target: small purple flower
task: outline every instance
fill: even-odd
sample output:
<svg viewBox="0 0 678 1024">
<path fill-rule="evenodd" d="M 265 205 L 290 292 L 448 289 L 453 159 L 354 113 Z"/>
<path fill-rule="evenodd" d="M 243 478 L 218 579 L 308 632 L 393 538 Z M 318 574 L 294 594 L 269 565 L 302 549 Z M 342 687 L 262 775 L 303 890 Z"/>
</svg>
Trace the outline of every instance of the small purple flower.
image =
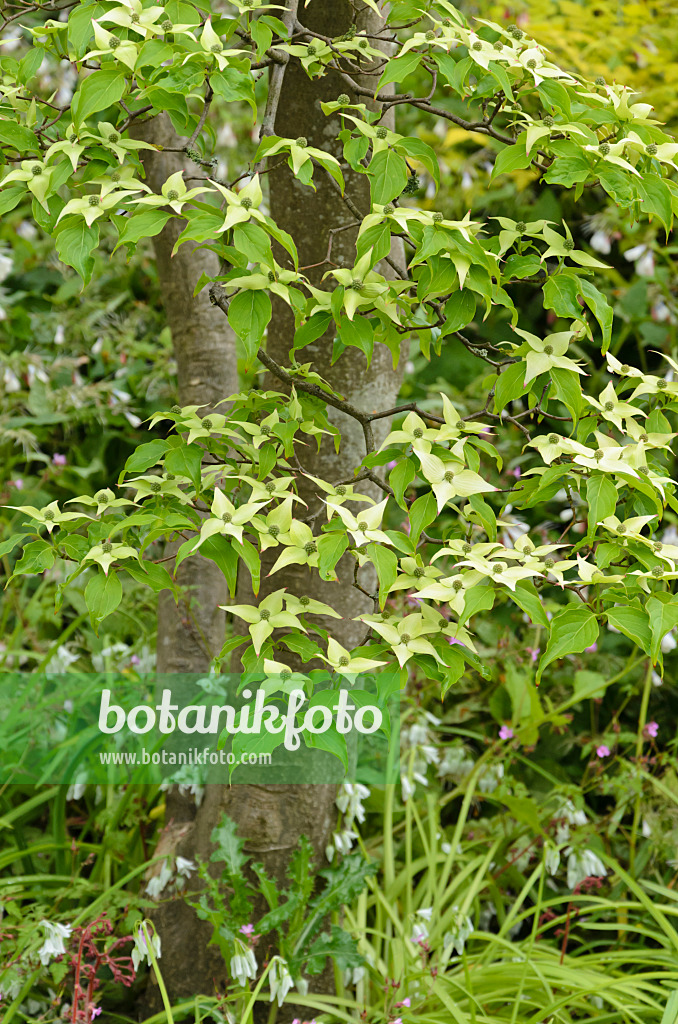
<svg viewBox="0 0 678 1024">
<path fill-rule="evenodd" d="M 659 724 L 655 721 L 646 724 L 644 731 L 646 737 L 653 739 L 657 737 L 659 729 Z"/>
<path fill-rule="evenodd" d="M 53 465 L 61 467 L 65 466 L 67 463 L 67 457 L 60 453 L 55 453 L 52 458 Z"/>
<path fill-rule="evenodd" d="M 526 647 L 526 652 L 530 654 L 533 665 L 537 660 L 539 656 L 540 652 L 540 648 L 536 648 Z"/>
<path fill-rule="evenodd" d="M 386 470 L 391 470 L 395 468 L 398 464 L 396 460 L 392 460 L 392 461 L 386 464 L 385 467 Z"/>
<path fill-rule="evenodd" d="M 23 489 L 24 484 L 22 478 L 17 478 L 17 479 L 9 481 L 9 487 L 13 486 L 19 491 Z"/>
<path fill-rule="evenodd" d="M 593 653 L 597 651 L 598 647 L 597 643 L 594 642 L 593 644 L 586 648 L 585 647 L 585 652 Z"/>
<path fill-rule="evenodd" d="M 508 740 L 514 738 L 514 733 L 511 727 L 506 725 L 502 725 L 499 731 L 499 738 L 502 740 Z"/>
<path fill-rule="evenodd" d="M 96 1007 L 96 1006 L 92 1008 L 91 1013 L 91 1019 L 93 1019 L 98 1016 L 102 1013 L 102 1011 L 101 1007 Z"/>
<path fill-rule="evenodd" d="M 597 757 L 602 759 L 610 756 L 610 749 L 606 745 L 602 744 L 597 747 L 596 752 Z"/>
<path fill-rule="evenodd" d="M 447 641 L 449 645 L 459 645 L 465 647 L 466 645 L 461 641 L 457 638 L 453 637 L 446 637 Z"/>
<path fill-rule="evenodd" d="M 519 480 L 521 476 L 521 468 L 518 466 L 511 470 L 509 471 L 509 475 L 513 476 L 516 480 Z"/>
<path fill-rule="evenodd" d="M 243 934 L 249 936 L 253 935 L 254 931 L 254 924 L 249 923 L 240 927 L 239 931 Z"/>
<path fill-rule="evenodd" d="M 136 667 L 140 664 L 140 658 L 135 654 L 131 656 L 130 660 L 130 664 Z"/>
<path fill-rule="evenodd" d="M 400 1008 L 405 1007 L 410 1008 L 411 1004 L 411 1001 L 409 997 L 407 997 L 401 1001 L 395 1004 L 395 1008 Z"/>
</svg>

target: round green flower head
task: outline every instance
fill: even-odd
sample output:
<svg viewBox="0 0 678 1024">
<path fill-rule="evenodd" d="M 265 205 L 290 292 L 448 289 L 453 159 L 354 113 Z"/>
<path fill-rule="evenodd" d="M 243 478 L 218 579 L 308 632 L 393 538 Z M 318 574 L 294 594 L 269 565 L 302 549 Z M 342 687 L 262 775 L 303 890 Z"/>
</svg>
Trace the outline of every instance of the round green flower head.
<svg viewBox="0 0 678 1024">
<path fill-rule="evenodd" d="M 553 346 L 549 344 L 546 344 L 544 348 L 544 353 L 548 355 L 552 355 L 554 351 Z"/>
<path fill-rule="evenodd" d="M 395 206 L 391 203 L 387 203 L 383 208 L 383 212 L 386 216 L 392 214 L 395 210 Z"/>
<path fill-rule="evenodd" d="M 89 195 L 88 198 L 88 205 L 91 207 L 96 207 L 100 205 L 100 197 L 97 195 Z"/>
<path fill-rule="evenodd" d="M 606 85 L 606 81 L 604 77 L 602 76 L 597 76 L 595 80 L 595 85 L 600 87 L 604 87 Z"/>
<path fill-rule="evenodd" d="M 548 443 L 552 445 L 558 444 L 560 440 L 559 436 L 553 433 L 548 435 Z"/>
<path fill-rule="evenodd" d="M 566 239 L 563 244 L 563 248 L 568 252 L 574 250 L 575 246 L 574 242 L 570 239 Z"/>
<path fill-rule="evenodd" d="M 308 142 L 305 137 L 300 137 L 295 140 L 295 145 L 300 148 L 307 148 Z"/>
<path fill-rule="evenodd" d="M 115 50 L 121 43 L 121 41 L 119 37 L 113 35 L 109 37 L 109 46 L 111 50 Z"/>
<path fill-rule="evenodd" d="M 173 28 L 173 24 L 171 20 L 167 19 L 161 23 L 162 30 L 166 33 L 171 32 Z"/>
<path fill-rule="evenodd" d="M 154 493 L 160 493 L 162 489 L 162 486 L 160 482 L 154 482 L 150 484 L 150 490 Z"/>
<path fill-rule="evenodd" d="M 31 168 L 31 172 L 34 177 L 40 176 L 43 171 L 42 165 L 36 164 Z"/>
<path fill-rule="evenodd" d="M 651 156 L 655 156 L 658 151 L 658 147 L 655 143 L 650 143 L 646 148 L 646 154 Z"/>
<path fill-rule="evenodd" d="M 209 417 L 205 417 L 202 421 L 202 426 L 207 430 L 211 430 L 213 425 L 212 421 Z"/>
<path fill-rule="evenodd" d="M 48 508 L 43 514 L 44 520 L 49 521 L 53 521 L 55 517 L 54 511 Z"/>
<path fill-rule="evenodd" d="M 172 406 L 170 411 L 175 414 L 181 413 L 181 407 L 176 404 Z"/>
<path fill-rule="evenodd" d="M 167 192 L 167 198 L 169 202 L 175 201 L 179 198 L 179 194 L 177 190 L 172 189 Z"/>
<path fill-rule="evenodd" d="M 481 51 L 483 47 L 482 46 L 482 42 L 478 40 L 472 44 L 472 49 L 475 51 Z"/>
<path fill-rule="evenodd" d="M 307 46 L 307 56 L 311 57 L 315 55 L 317 51 L 315 46 L 311 44 Z"/>
<path fill-rule="evenodd" d="M 350 98 L 348 94 L 342 93 L 337 98 L 336 102 L 340 104 L 345 105 L 350 103 Z"/>
<path fill-rule="evenodd" d="M 610 145 L 607 143 L 601 143 L 599 146 L 599 151 L 602 156 L 607 156 L 610 152 Z"/>
<path fill-rule="evenodd" d="M 441 223 L 444 219 L 444 215 L 440 212 L 434 212 L 432 215 L 432 219 L 434 223 Z"/>
<path fill-rule="evenodd" d="M 426 32 L 425 37 L 428 42 L 433 41 L 436 37 L 435 32 L 431 30 L 430 30 Z"/>
<path fill-rule="evenodd" d="M 243 209 L 248 210 L 252 208 L 253 204 L 252 199 L 248 197 L 244 197 L 241 201 L 240 205 Z"/>
<path fill-rule="evenodd" d="M 381 126 L 376 129 L 376 137 L 380 140 L 385 140 L 388 134 L 388 130 L 385 126 Z"/>
<path fill-rule="evenodd" d="M 101 545 L 102 551 L 106 553 L 110 553 L 112 549 L 112 543 L 109 539 L 105 539 L 107 540 L 102 541 Z"/>
<path fill-rule="evenodd" d="M 515 230 L 522 234 L 526 231 L 527 226 L 524 221 L 518 221 L 515 226 Z"/>
<path fill-rule="evenodd" d="M 543 125 L 549 128 L 553 127 L 555 123 L 555 119 L 550 115 L 546 115 L 543 119 Z"/>
</svg>

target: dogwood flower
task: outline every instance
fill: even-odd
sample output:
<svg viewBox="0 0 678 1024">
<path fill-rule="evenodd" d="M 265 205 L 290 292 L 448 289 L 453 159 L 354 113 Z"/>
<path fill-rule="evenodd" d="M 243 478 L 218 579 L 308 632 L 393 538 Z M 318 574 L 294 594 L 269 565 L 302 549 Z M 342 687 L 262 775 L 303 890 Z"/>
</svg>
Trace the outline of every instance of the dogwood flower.
<svg viewBox="0 0 678 1024">
<path fill-rule="evenodd" d="M 66 154 L 71 163 L 74 174 L 77 169 L 79 158 L 86 146 L 79 140 L 78 131 L 72 124 L 68 124 L 63 130 L 63 139 L 53 143 L 47 149 L 45 155 L 45 161 L 47 162 L 57 154 L 62 152 Z"/>
<path fill-rule="evenodd" d="M 431 565 L 423 566 L 420 557 L 405 557 L 400 560 L 401 571 L 390 588 L 389 592 L 416 587 L 423 587 L 427 580 L 434 580 L 443 575 L 442 571 Z"/>
<path fill-rule="evenodd" d="M 419 451 L 414 452 L 419 459 L 424 477 L 432 484 L 432 489 L 436 497 L 438 512 L 441 512 L 445 505 L 455 497 L 467 497 L 477 493 L 495 491 L 495 487 L 469 469 L 461 462 L 446 462 L 434 455 Z"/>
<path fill-rule="evenodd" d="M 515 348 L 515 355 L 525 356 L 526 370 L 524 384 L 526 385 L 541 374 L 550 371 L 554 368 L 560 368 L 581 374 L 585 373 L 576 362 L 566 356 L 571 341 L 575 334 L 573 330 L 551 334 L 544 339 L 530 333 L 517 328 L 513 328 L 514 332 L 524 339 L 526 343 Z"/>
<path fill-rule="evenodd" d="M 83 131 L 83 137 L 92 139 L 95 144 L 111 151 L 116 155 L 121 165 L 129 152 L 143 149 L 157 151 L 157 146 L 135 139 L 124 137 L 114 125 L 108 122 L 98 122 L 96 132 L 88 131 Z"/>
<path fill-rule="evenodd" d="M 313 599 L 304 594 L 300 597 L 285 592 L 284 597 L 287 610 L 296 615 L 309 614 L 327 616 L 334 618 L 341 618 L 343 617 L 327 604 Z"/>
<path fill-rule="evenodd" d="M 275 628 L 287 627 L 308 632 L 295 614 L 283 609 L 284 590 L 279 590 L 265 597 L 258 606 L 242 605 L 219 606 L 224 610 L 242 619 L 250 624 L 249 629 L 255 651 L 258 656 L 265 641 L 273 632 Z"/>
<path fill-rule="evenodd" d="M 416 592 L 415 596 L 422 600 L 432 600 L 445 603 L 460 617 L 464 614 L 467 591 L 478 586 L 483 580 L 483 573 L 474 569 L 466 572 L 460 572 L 431 584 Z"/>
<path fill-rule="evenodd" d="M 152 193 L 150 188 L 146 183 L 135 178 L 135 169 L 131 166 L 122 166 L 111 171 L 110 174 L 97 176 L 89 181 L 89 184 L 100 186 L 100 195 L 105 196 L 117 189 L 133 192 L 143 191 L 147 193 Z"/>
<path fill-rule="evenodd" d="M 433 632 L 434 628 L 430 623 L 426 623 L 421 614 L 411 614 L 398 621 L 382 621 L 373 615 L 360 616 L 361 621 L 369 623 L 372 629 L 380 635 L 391 647 L 401 667 L 415 654 L 426 654 L 431 656 L 437 661 L 441 660 L 435 649 L 429 641 L 425 639 L 425 635 Z"/>
<path fill-rule="evenodd" d="M 292 498 L 288 497 L 282 503 L 271 510 L 265 517 L 258 515 L 253 516 L 251 523 L 258 535 L 259 541 L 259 550 L 264 551 L 271 547 L 277 547 L 281 542 L 279 538 L 289 532 L 293 520 L 292 507 Z"/>
<path fill-rule="evenodd" d="M 623 139 L 614 143 L 605 141 L 595 145 L 587 145 L 583 147 L 584 150 L 595 154 L 599 159 L 621 167 L 626 170 L 640 177 L 638 170 L 627 160 L 622 155 L 625 151 L 628 144 L 628 139 Z"/>
<path fill-rule="evenodd" d="M 347 509 L 340 505 L 335 505 L 328 501 L 327 505 L 341 518 L 357 547 L 361 547 L 372 542 L 391 545 L 392 541 L 380 527 L 388 499 L 387 497 L 380 503 L 359 512 L 357 517 Z"/>
<path fill-rule="evenodd" d="M 353 656 L 333 638 L 329 638 L 326 655 L 319 656 L 330 665 L 334 671 L 343 676 L 351 678 L 387 663 L 383 661 Z"/>
<path fill-rule="evenodd" d="M 11 171 L 0 182 L 0 188 L 13 181 L 24 183 L 43 208 L 48 209 L 45 203 L 46 195 L 51 187 L 51 180 L 55 167 L 46 167 L 46 164 L 36 159 L 21 161 L 18 168 Z"/>
<path fill-rule="evenodd" d="M 287 498 L 299 502 L 305 506 L 305 502 L 295 493 L 291 490 L 290 485 L 295 479 L 291 476 L 274 477 L 267 480 L 259 480 L 243 473 L 237 478 L 248 483 L 251 489 L 250 501 L 259 501 L 268 502 L 272 500 L 283 500 Z"/>
<path fill-rule="evenodd" d="M 591 405 L 599 410 L 604 418 L 615 425 L 620 431 L 624 431 L 624 422 L 638 416 L 643 416 L 647 415 L 643 410 L 624 401 L 620 401 L 611 381 L 600 394 L 597 399 L 591 396 L 584 395 L 585 400 Z"/>
<path fill-rule="evenodd" d="M 72 932 L 72 925 L 67 925 L 56 922 L 54 923 L 44 919 L 39 922 L 45 933 L 46 937 L 44 942 L 38 951 L 38 955 L 42 965 L 46 966 L 56 957 L 62 956 L 66 951 L 64 940 L 69 938 Z"/>
<path fill-rule="evenodd" d="M 211 184 L 219 191 L 226 200 L 227 208 L 225 220 L 219 229 L 219 233 L 225 232 L 235 225 L 253 219 L 265 224 L 267 219 L 258 209 L 263 199 L 263 194 L 259 181 L 259 175 L 255 174 L 248 184 L 238 192 L 231 190 L 214 180 L 209 179 Z"/>
<path fill-rule="evenodd" d="M 124 0 L 124 6 L 117 7 L 107 13 L 100 16 L 97 21 L 112 23 L 128 29 L 146 38 L 161 34 L 163 31 L 157 23 L 159 18 L 165 15 L 164 7 L 152 6 L 144 9 L 141 0 Z"/>
<path fill-rule="evenodd" d="M 175 497 L 183 503 L 190 503 L 190 499 L 179 487 L 174 477 L 150 475 L 128 479 L 124 485 L 135 488 L 135 503 L 146 497 L 162 495 L 164 497 Z"/>
<path fill-rule="evenodd" d="M 287 138 L 278 138 L 270 146 L 266 140 L 265 156 L 272 156 L 284 150 L 289 150 L 289 162 L 294 172 L 298 176 L 301 169 L 305 164 L 315 160 L 337 180 L 341 183 L 343 182 L 339 161 L 332 155 L 322 150 L 309 146 L 306 138 L 300 137 L 295 140 Z"/>
<path fill-rule="evenodd" d="M 308 524 L 293 519 L 288 533 L 280 536 L 280 541 L 285 547 L 269 572 L 269 576 L 290 564 L 308 565 L 310 567 L 317 567 L 319 558 L 317 544 L 317 540 Z"/>
<path fill-rule="evenodd" d="M 138 552 L 134 549 L 127 545 L 112 542 L 110 539 L 105 539 L 91 548 L 83 558 L 82 562 L 92 561 L 97 562 L 103 569 L 106 576 L 111 566 L 115 561 L 131 558 L 139 558 Z"/>
<path fill-rule="evenodd" d="M 106 29 L 94 18 L 92 24 L 94 31 L 96 49 L 86 53 L 85 59 L 94 58 L 110 54 L 133 71 L 138 57 L 139 45 L 130 39 L 122 39 L 116 34 Z"/>
<path fill-rule="evenodd" d="M 1 507 L 10 508 L 14 510 L 21 511 L 35 521 L 46 526 L 49 534 L 53 532 L 54 528 L 64 522 L 72 521 L 78 519 L 89 518 L 84 513 L 74 512 L 60 512 L 57 500 L 55 500 L 42 509 L 38 509 L 32 506 L 16 506 L 6 505 Z"/>
<path fill-rule="evenodd" d="M 618 446 L 608 438 L 596 434 L 600 444 L 598 449 L 587 448 L 585 452 L 580 452 L 574 455 L 574 462 L 586 468 L 616 475 L 626 475 L 637 478 L 639 474 L 626 461 L 630 453 L 625 446 Z"/>
<path fill-rule="evenodd" d="M 209 188 L 197 188 L 187 189 L 183 179 L 183 171 L 177 171 L 168 177 L 162 186 L 160 195 L 148 195 L 136 200 L 137 204 L 146 205 L 152 207 L 160 207 L 169 206 L 175 213 L 180 214 L 185 203 L 191 200 L 196 196 L 214 190 Z"/>
<path fill-rule="evenodd" d="M 630 539 L 646 541 L 648 538 L 644 537 L 641 532 L 644 526 L 656 518 L 656 515 L 629 517 L 622 521 L 614 513 L 597 523 L 612 533 L 617 535 L 618 539 L 625 543 Z"/>
<path fill-rule="evenodd" d="M 572 439 L 564 437 L 552 431 L 547 435 L 540 435 L 528 442 L 528 446 L 537 448 L 543 461 L 548 465 L 563 455 L 586 455 L 589 450 L 586 446 Z"/>
<path fill-rule="evenodd" d="M 515 590 L 517 583 L 521 580 L 543 575 L 542 569 L 525 565 L 509 566 L 506 561 L 496 560 L 490 560 L 472 555 L 467 560 L 460 562 L 460 566 L 469 566 L 487 578 L 506 586 L 511 590 Z"/>
<path fill-rule="evenodd" d="M 236 508 L 229 499 L 219 488 L 215 487 L 213 500 L 210 511 L 210 517 L 201 523 L 200 539 L 192 550 L 194 552 L 210 537 L 217 534 L 234 537 L 238 542 L 242 542 L 243 527 L 252 521 L 257 512 L 263 507 L 263 503 L 259 502 L 245 503 Z"/>
<path fill-rule="evenodd" d="M 97 516 L 112 508 L 118 508 L 135 504 L 131 500 L 123 498 L 116 498 L 114 492 L 109 488 L 104 488 L 96 493 L 93 497 L 89 496 L 79 496 L 76 498 L 68 499 L 67 503 L 74 502 L 88 506 L 96 506 L 96 512 Z"/>
<path fill-rule="evenodd" d="M 678 154 L 678 143 L 673 142 L 659 143 L 645 143 L 634 131 L 628 133 L 626 141 L 628 146 L 640 153 L 649 157 L 653 160 L 666 164 L 678 171 L 678 166 L 673 162 Z"/>
<path fill-rule="evenodd" d="M 383 312 L 398 324 L 398 315 L 395 305 L 389 299 L 391 284 L 380 274 L 371 268 L 372 252 L 371 249 L 358 260 L 352 269 L 344 268 L 330 271 L 325 276 L 332 276 L 344 289 L 343 304 L 349 320 L 353 320 L 356 311 L 362 307 L 372 307 Z M 331 293 L 316 293 L 315 289 L 310 290 L 323 306 L 328 306 L 331 302 Z"/>
<path fill-rule="evenodd" d="M 78 198 L 74 198 L 68 201 L 57 218 L 57 224 L 65 216 L 71 214 L 82 216 L 88 226 L 91 226 L 94 221 L 112 209 L 119 207 L 131 197 L 132 193 L 142 191 L 142 188 L 116 191 L 102 190 L 98 193 L 92 193 Z"/>
<path fill-rule="evenodd" d="M 326 500 L 328 503 L 327 510 L 328 520 L 332 516 L 332 507 L 336 507 L 344 504 L 349 501 L 364 502 L 374 505 L 375 503 L 374 499 L 366 495 L 357 493 L 354 489 L 354 485 L 350 484 L 345 484 L 333 485 L 325 481 L 310 474 L 304 474 L 311 480 L 326 494 L 329 496 Z"/>
</svg>

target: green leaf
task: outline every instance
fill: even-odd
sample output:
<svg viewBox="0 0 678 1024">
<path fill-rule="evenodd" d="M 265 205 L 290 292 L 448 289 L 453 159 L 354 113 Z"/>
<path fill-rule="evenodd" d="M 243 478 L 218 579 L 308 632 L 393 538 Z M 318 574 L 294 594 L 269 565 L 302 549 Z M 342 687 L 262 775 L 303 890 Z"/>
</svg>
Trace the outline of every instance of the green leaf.
<svg viewBox="0 0 678 1024">
<path fill-rule="evenodd" d="M 237 824 L 224 813 L 220 825 L 211 830 L 211 843 L 216 846 L 210 857 L 210 863 L 223 863 L 225 873 L 232 877 L 240 877 L 249 858 L 243 851 L 245 841 L 237 836 Z"/>
<path fill-rule="evenodd" d="M 329 532 L 321 535 L 317 540 L 317 545 L 319 560 L 319 574 L 323 580 L 334 582 L 337 578 L 335 570 L 336 565 L 348 546 L 348 535 L 344 532 Z"/>
<path fill-rule="evenodd" d="M 81 125 L 90 115 L 103 111 L 120 100 L 124 94 L 126 85 L 125 73 L 116 69 L 96 70 L 84 80 L 73 98 L 71 105 L 71 111 L 75 125 Z"/>
<path fill-rule="evenodd" d="M 665 229 L 667 238 L 672 225 L 673 219 L 672 199 L 670 190 L 662 178 L 655 174 L 644 174 L 641 180 L 636 183 L 641 199 L 641 209 L 651 217 L 656 216 L 660 221 Z"/>
<path fill-rule="evenodd" d="M 602 354 L 606 353 L 611 342 L 613 319 L 613 310 L 602 293 L 585 277 L 578 278 L 580 291 L 587 305 L 600 325 L 603 337 Z"/>
<path fill-rule="evenodd" d="M 139 564 L 130 561 L 125 564 L 125 570 L 138 582 L 151 588 L 156 594 L 166 589 L 175 590 L 175 585 L 168 571 L 165 566 L 144 560 Z"/>
<path fill-rule="evenodd" d="M 406 459 L 399 461 L 389 475 L 389 483 L 394 492 L 396 501 L 401 508 L 406 511 L 407 507 L 404 498 L 404 492 L 414 479 L 416 475 L 416 469 L 412 460 Z"/>
<path fill-rule="evenodd" d="M 608 622 L 648 654 L 651 652 L 652 636 L 648 614 L 644 609 L 634 606 L 621 606 L 609 609 L 607 613 Z"/>
<path fill-rule="evenodd" d="M 422 54 L 417 52 L 410 52 L 400 57 L 389 60 L 383 73 L 379 81 L 376 92 L 377 93 L 386 85 L 396 82 L 400 83 L 418 67 L 422 58 Z"/>
<path fill-rule="evenodd" d="M 27 127 L 8 120 L 2 120 L 0 123 L 0 142 L 13 146 L 19 153 L 40 152 L 40 146 L 37 136 Z"/>
<path fill-rule="evenodd" d="M 306 967 L 307 973 L 313 976 L 321 973 L 328 958 L 341 972 L 358 967 L 364 963 L 364 959 L 357 949 L 357 942 L 351 935 L 335 924 L 331 924 L 329 932 L 322 933 L 315 941 L 309 950 L 309 957 Z"/>
<path fill-rule="evenodd" d="M 580 293 L 580 279 L 575 273 L 561 272 L 549 277 L 544 283 L 543 294 L 543 304 L 545 309 L 551 309 L 560 317 L 584 320 L 582 308 L 578 301 Z"/>
<path fill-rule="evenodd" d="M 99 245 L 99 226 L 95 221 L 90 228 L 82 217 L 74 215 L 67 217 L 59 223 L 55 244 L 60 260 L 77 271 L 83 282 L 83 288 L 91 278 L 94 267 L 94 259 L 91 254 Z"/>
<path fill-rule="evenodd" d="M 651 653 L 653 664 L 657 662 L 661 649 L 661 642 L 665 635 L 671 631 L 678 623 L 678 596 L 662 593 L 653 595 L 647 600 L 646 607 L 652 636 Z"/>
<path fill-rule="evenodd" d="M 399 141 L 396 146 L 398 152 L 403 152 L 409 157 L 423 165 L 433 179 L 438 189 L 440 182 L 439 161 L 433 149 L 421 139 L 412 137 L 408 137 Z"/>
<path fill-rule="evenodd" d="M 256 596 L 259 590 L 261 574 L 261 563 L 259 554 L 256 548 L 245 537 L 241 543 L 234 539 L 232 544 L 235 551 L 245 564 L 251 576 L 253 591 Z"/>
<path fill-rule="evenodd" d="M 231 543 L 224 535 L 213 535 L 202 544 L 199 550 L 202 555 L 215 562 L 222 572 L 226 580 L 231 598 L 235 595 L 238 567 L 238 555 Z"/>
<path fill-rule="evenodd" d="M 172 215 L 165 211 L 150 209 L 129 217 L 122 218 L 122 225 L 119 231 L 119 237 L 114 252 L 122 245 L 133 246 L 145 237 L 153 237 L 160 233 Z"/>
<path fill-rule="evenodd" d="M 543 180 L 550 184 L 558 184 L 568 188 L 572 187 L 574 184 L 586 181 L 591 171 L 591 166 L 587 158 L 583 154 L 579 156 L 558 156 L 551 165 Z"/>
<path fill-rule="evenodd" d="M 202 447 L 194 443 L 189 445 L 183 443 L 168 451 L 165 457 L 165 467 L 166 471 L 174 474 L 189 477 L 198 493 L 201 489 L 201 464 L 203 453 Z"/>
<path fill-rule="evenodd" d="M 474 294 L 467 289 L 461 289 L 453 294 L 447 302 L 444 309 L 445 324 L 441 332 L 445 335 L 455 332 L 468 325 L 474 318 L 476 311 L 476 300 Z"/>
<path fill-rule="evenodd" d="M 252 262 L 266 262 L 271 259 L 271 243 L 269 235 L 257 225 L 250 222 L 246 222 L 235 227 L 233 234 L 233 245 L 236 250 L 243 253 Z M 222 216 L 219 222 L 223 222 Z"/>
<path fill-rule="evenodd" d="M 122 598 L 122 585 L 117 575 L 110 570 L 108 576 L 100 572 L 89 581 L 85 590 L 85 602 L 89 612 L 92 625 L 98 635 L 98 627 L 102 620 L 116 610 Z"/>
<path fill-rule="evenodd" d="M 157 438 L 149 442 L 140 445 L 126 461 L 117 483 L 121 483 L 125 476 L 129 474 L 140 474 L 158 463 L 169 447 L 169 442 L 161 438 Z"/>
<path fill-rule="evenodd" d="M 520 360 L 508 365 L 496 379 L 494 400 L 496 413 L 500 413 L 509 402 L 520 397 L 526 390 L 524 382 L 526 371 L 526 366 L 524 360 Z"/>
<path fill-rule="evenodd" d="M 368 556 L 376 568 L 379 585 L 379 606 L 383 610 L 388 593 L 397 576 L 398 558 L 394 551 L 383 545 L 372 543 L 367 545 Z"/>
<path fill-rule="evenodd" d="M 551 623 L 551 632 L 546 649 L 540 661 L 535 683 L 539 685 L 544 669 L 553 662 L 569 654 L 580 653 L 595 643 L 599 634 L 599 627 L 595 615 L 584 605 L 571 605 L 555 616 Z"/>
<path fill-rule="evenodd" d="M 16 564 L 11 578 L 24 574 L 36 575 L 52 567 L 55 560 L 54 548 L 45 540 L 36 540 L 26 545 L 23 549 L 22 557 Z"/>
<path fill-rule="evenodd" d="M 529 166 L 531 162 L 531 158 L 526 151 L 526 133 L 523 133 L 514 145 L 506 147 L 500 151 L 495 161 L 491 176 L 491 181 L 502 174 L 509 173 L 515 170 L 523 169 Z"/>
<path fill-rule="evenodd" d="M 495 513 L 489 504 L 478 494 L 474 494 L 469 497 L 469 505 L 465 511 L 466 517 L 473 522 L 480 522 L 488 537 L 491 542 L 496 541 L 497 531 L 497 526 Z"/>
<path fill-rule="evenodd" d="M 515 590 L 511 592 L 510 597 L 512 601 L 526 613 L 532 623 L 545 629 L 549 629 L 549 621 L 544 607 L 533 583 L 526 580 L 522 580 L 517 583 Z"/>
<path fill-rule="evenodd" d="M 466 663 L 462 653 L 452 645 L 442 653 L 445 662 L 445 666 L 443 682 L 441 688 L 441 701 L 444 700 L 446 694 L 453 685 L 461 678 L 466 667 Z"/>
<path fill-rule="evenodd" d="M 617 498 L 617 490 L 612 480 L 604 474 L 594 474 L 589 479 L 587 485 L 587 497 L 588 509 L 587 513 L 588 527 L 587 535 L 589 540 L 593 537 L 596 531 L 596 524 L 602 520 L 615 513 Z"/>
<path fill-rule="evenodd" d="M 551 377 L 554 387 L 551 397 L 555 397 L 564 404 L 570 413 L 575 423 L 581 417 L 583 400 L 579 375 L 573 371 L 557 367 L 551 369 Z"/>
<path fill-rule="evenodd" d="M 596 172 L 598 176 L 600 183 L 605 190 L 618 204 L 628 205 L 634 200 L 636 196 L 630 180 L 631 175 L 620 168 L 613 168 L 609 166 L 601 165 L 596 168 Z"/>
<path fill-rule="evenodd" d="M 369 171 L 371 178 L 372 203 L 385 204 L 401 194 L 407 184 L 408 174 L 405 160 L 392 149 L 385 149 L 376 154 L 369 165 Z"/>
<path fill-rule="evenodd" d="M 438 516 L 436 499 L 432 491 L 428 491 L 426 494 L 416 499 L 410 508 L 409 514 L 410 528 L 410 536 L 415 545 L 423 532 Z"/>
<path fill-rule="evenodd" d="M 237 294 L 231 299 L 228 310 L 228 319 L 231 326 L 242 342 L 245 348 L 245 358 L 248 367 L 252 364 L 264 335 L 265 330 L 272 316 L 272 307 L 270 298 L 266 292 L 248 289 Z"/>
</svg>

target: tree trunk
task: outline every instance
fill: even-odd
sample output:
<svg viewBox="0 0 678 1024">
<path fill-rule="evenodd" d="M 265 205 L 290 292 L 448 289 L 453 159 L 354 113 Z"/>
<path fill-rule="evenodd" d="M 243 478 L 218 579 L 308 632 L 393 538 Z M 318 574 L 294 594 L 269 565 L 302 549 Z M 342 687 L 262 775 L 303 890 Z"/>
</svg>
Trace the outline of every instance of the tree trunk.
<svg viewBox="0 0 678 1024">
<path fill-rule="evenodd" d="M 263 864 L 270 875 L 282 882 L 289 857 L 302 834 L 311 839 L 319 868 L 336 819 L 335 785 L 302 784 L 209 786 L 188 831 L 178 828 L 176 852 L 190 858 L 210 859 L 210 834 L 225 812 L 235 821 L 246 840 L 245 850 Z M 271 173 L 271 210 L 277 224 L 294 236 L 302 268 L 325 260 L 331 228 L 352 224 L 356 226 L 333 236 L 332 263 L 353 266 L 358 222 L 322 171 L 315 169 L 316 192 L 298 183 L 287 169 Z M 163 906 L 158 923 L 163 943 L 162 972 L 173 999 L 223 990 L 227 971 L 215 948 L 205 945 L 210 933 L 179 900 Z M 368 370 L 363 353 L 350 349 L 331 367 L 332 331 L 304 350 L 304 360 L 360 409 L 374 410 L 395 404 L 402 375 L 393 369 L 392 355 L 384 346 L 378 346 Z M 334 141 L 340 127 L 336 118 L 326 119 L 319 104 L 349 90 L 338 75 L 330 73 L 320 80 L 310 81 L 302 67 L 293 59 L 286 68 L 274 129 L 276 135 L 295 138 L 303 134 L 311 145 L 331 151 L 342 161 L 341 146 Z M 337 566 L 338 582 L 326 584 L 304 567 L 289 567 L 267 581 L 264 574 L 261 596 L 281 586 L 300 596 L 306 594 L 330 604 L 343 618 L 324 623 L 341 644 L 350 649 L 360 642 L 366 627 L 354 617 L 372 609 L 372 603 L 353 587 L 353 559 L 344 557 Z M 365 453 L 361 425 L 337 411 L 329 410 L 342 435 L 341 451 L 336 455 L 332 442 L 323 444 L 318 454 L 312 446 L 298 451 L 304 470 L 333 481 L 350 478 Z M 345 33 L 353 22 L 357 5 L 345 0 L 315 0 L 298 14 L 307 27 L 331 37 Z M 288 307 L 274 299 L 274 315 L 268 330 L 267 350 L 277 362 L 286 366 L 295 326 Z M 349 172 L 346 191 L 363 215 L 370 211 L 368 177 Z M 383 23 L 367 8 L 357 15 L 357 26 L 379 30 Z M 240 580 L 238 601 L 256 602 L 248 581 Z M 312 513 L 319 497 L 305 485 L 302 493 Z M 305 271 L 316 285 L 328 267 Z M 387 421 L 376 421 L 378 443 L 388 430 Z M 265 387 L 282 391 L 281 382 L 267 375 Z M 331 971 L 320 978 L 320 988 L 331 986 Z M 377 269 L 387 277 L 393 274 L 386 262 Z M 364 492 L 381 498 L 368 483 Z M 374 581 L 365 581 L 366 589 L 373 589 Z M 402 259 L 397 246 L 392 253 Z"/>
</svg>

